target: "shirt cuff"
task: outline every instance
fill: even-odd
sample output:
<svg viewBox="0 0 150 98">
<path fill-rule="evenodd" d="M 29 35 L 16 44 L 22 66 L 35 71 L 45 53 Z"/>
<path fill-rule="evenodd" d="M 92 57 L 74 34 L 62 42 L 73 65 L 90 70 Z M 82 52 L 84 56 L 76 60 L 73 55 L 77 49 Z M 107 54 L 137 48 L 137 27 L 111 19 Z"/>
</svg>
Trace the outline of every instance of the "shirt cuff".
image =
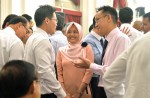
<svg viewBox="0 0 150 98">
<path fill-rule="evenodd" d="M 58 92 L 54 92 L 54 93 L 57 97 L 58 98 L 65 98 L 67 96 L 65 92 L 62 87 L 61 87 L 59 91 Z"/>
<path fill-rule="evenodd" d="M 104 74 L 103 67 L 105 66 L 101 66 L 97 64 L 93 63 L 90 64 L 90 68 L 93 72 L 94 73 L 99 75 L 103 75 Z"/>
</svg>

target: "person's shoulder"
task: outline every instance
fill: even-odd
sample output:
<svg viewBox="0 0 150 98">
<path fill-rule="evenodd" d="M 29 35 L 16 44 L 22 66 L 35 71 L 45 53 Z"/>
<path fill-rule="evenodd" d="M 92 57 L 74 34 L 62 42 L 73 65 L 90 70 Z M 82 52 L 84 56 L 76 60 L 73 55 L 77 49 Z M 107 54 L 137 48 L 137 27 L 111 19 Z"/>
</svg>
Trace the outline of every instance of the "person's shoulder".
<svg viewBox="0 0 150 98">
<path fill-rule="evenodd" d="M 142 36 L 139 40 L 150 41 L 150 31 L 148 32 Z"/>
<path fill-rule="evenodd" d="M 35 46 L 36 46 L 40 44 L 40 43 L 44 45 L 46 44 L 47 46 L 49 42 L 50 44 L 50 41 L 48 37 L 46 37 L 39 33 L 35 32 L 29 37 L 29 38 L 27 42 L 27 43 L 31 43 L 28 45 Z"/>
<path fill-rule="evenodd" d="M 125 40 L 130 41 L 130 38 L 125 34 L 121 31 L 120 30 L 116 36 L 116 39 L 121 40 Z"/>
<path fill-rule="evenodd" d="M 48 37 L 43 35 L 44 34 L 36 32 L 32 34 L 31 37 L 32 38 L 34 38 L 32 39 L 39 41 L 37 40 L 41 41 L 40 40 L 48 39 Z"/>
<path fill-rule="evenodd" d="M 93 41 L 97 38 L 95 37 L 91 34 L 87 34 L 84 39 L 84 41 Z"/>
<path fill-rule="evenodd" d="M 131 47 L 131 51 L 134 49 L 138 50 L 137 51 L 141 50 L 142 52 L 149 51 L 150 45 L 147 43 L 150 43 L 150 30 L 149 33 L 145 34 L 141 37 L 137 39 L 137 40 L 132 43 Z"/>
<path fill-rule="evenodd" d="M 49 38 L 52 39 L 57 40 L 62 39 L 66 39 L 66 36 L 63 34 L 56 34 L 58 35 L 53 35 Z"/>
</svg>

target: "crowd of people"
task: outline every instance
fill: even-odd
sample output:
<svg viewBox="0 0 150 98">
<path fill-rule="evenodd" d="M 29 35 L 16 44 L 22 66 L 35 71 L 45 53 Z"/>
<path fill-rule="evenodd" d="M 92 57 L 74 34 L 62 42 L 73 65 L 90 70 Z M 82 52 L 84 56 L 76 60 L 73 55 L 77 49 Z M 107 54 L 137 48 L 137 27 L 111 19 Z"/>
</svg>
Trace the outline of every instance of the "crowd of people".
<svg viewBox="0 0 150 98">
<path fill-rule="evenodd" d="M 49 5 L 41 5 L 35 12 L 34 16 L 35 24 L 37 28 L 33 31 L 33 26 L 34 24 L 30 15 L 24 14 L 20 16 L 13 14 L 8 15 L 4 21 L 2 26 L 2 30 L 0 30 L 0 98 L 144 98 L 148 98 L 150 89 L 149 84 L 150 80 L 149 76 L 150 64 L 149 60 L 150 54 L 148 50 L 150 38 L 150 34 L 148 33 L 150 30 L 150 12 L 145 14 L 142 21 L 136 20 L 132 26 L 133 19 L 133 12 L 131 8 L 125 7 L 119 10 L 119 14 L 113 7 L 107 6 L 103 6 L 99 8 L 93 18 L 93 22 L 89 29 L 89 33 L 84 38 L 82 30 L 82 26 L 74 21 L 65 23 L 65 18 L 60 14 L 55 12 L 55 8 Z"/>
</svg>

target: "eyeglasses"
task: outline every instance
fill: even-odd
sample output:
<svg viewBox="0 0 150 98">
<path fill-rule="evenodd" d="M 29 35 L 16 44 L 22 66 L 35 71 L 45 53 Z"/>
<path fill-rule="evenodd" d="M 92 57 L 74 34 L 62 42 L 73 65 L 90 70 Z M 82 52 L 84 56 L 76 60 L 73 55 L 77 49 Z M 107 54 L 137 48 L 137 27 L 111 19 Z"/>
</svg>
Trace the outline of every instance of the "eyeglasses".
<svg viewBox="0 0 150 98">
<path fill-rule="evenodd" d="M 26 34 L 30 33 L 29 29 L 23 24 L 22 24 L 26 30 Z"/>
<path fill-rule="evenodd" d="M 56 19 L 51 18 L 53 19 L 50 20 L 55 20 L 57 22 L 59 21 Z"/>
<path fill-rule="evenodd" d="M 40 80 L 38 79 L 34 81 L 38 82 L 36 83 L 40 83 Z"/>
<path fill-rule="evenodd" d="M 104 16 L 97 18 L 95 18 L 95 22 L 97 23 L 99 21 L 103 18 L 107 16 L 108 15 L 104 15 Z"/>
</svg>

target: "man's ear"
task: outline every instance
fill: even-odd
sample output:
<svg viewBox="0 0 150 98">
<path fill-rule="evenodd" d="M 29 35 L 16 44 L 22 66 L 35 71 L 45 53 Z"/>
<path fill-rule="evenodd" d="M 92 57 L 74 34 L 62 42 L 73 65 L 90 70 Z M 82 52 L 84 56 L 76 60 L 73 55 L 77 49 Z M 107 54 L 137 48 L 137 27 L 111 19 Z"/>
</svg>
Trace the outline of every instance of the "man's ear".
<svg viewBox="0 0 150 98">
<path fill-rule="evenodd" d="M 20 21 L 19 24 L 18 22 L 16 26 L 17 28 L 18 30 L 22 25 L 22 23 Z"/>
<path fill-rule="evenodd" d="M 30 86 L 28 93 L 30 94 L 34 94 L 36 90 L 36 81 L 33 81 L 31 85 Z"/>
<path fill-rule="evenodd" d="M 110 21 L 113 21 L 112 16 L 109 14 L 105 16 L 107 19 L 108 23 L 110 23 Z"/>
<path fill-rule="evenodd" d="M 44 21 L 45 21 L 46 24 L 48 24 L 49 20 L 50 19 L 46 17 Z"/>
<path fill-rule="evenodd" d="M 7 22 L 5 26 L 5 27 L 9 26 L 9 22 Z"/>
</svg>

